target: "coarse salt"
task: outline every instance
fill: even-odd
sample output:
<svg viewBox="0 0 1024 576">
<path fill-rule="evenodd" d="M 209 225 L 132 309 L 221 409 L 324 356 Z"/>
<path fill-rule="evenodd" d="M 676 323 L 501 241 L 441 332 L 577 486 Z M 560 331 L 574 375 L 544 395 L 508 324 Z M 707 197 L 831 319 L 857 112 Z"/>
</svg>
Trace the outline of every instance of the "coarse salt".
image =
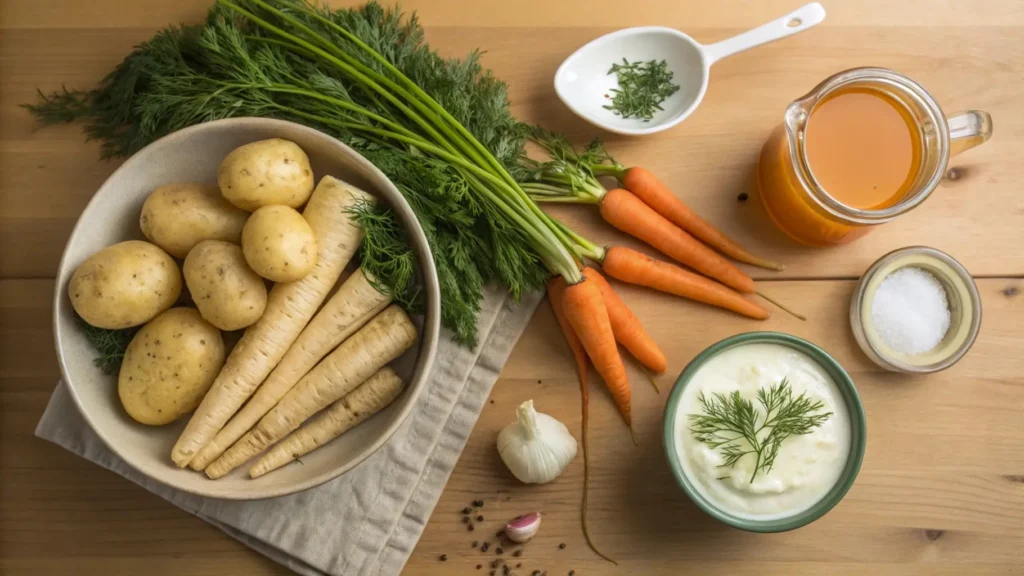
<svg viewBox="0 0 1024 576">
<path fill-rule="evenodd" d="M 872 320 L 875 329 L 884 343 L 895 350 L 905 354 L 921 354 L 933 349 L 941 342 L 950 327 L 951 317 L 946 290 L 938 279 L 930 273 L 918 267 L 905 267 L 897 270 L 886 277 L 877 288 L 872 303 Z"/>
</svg>

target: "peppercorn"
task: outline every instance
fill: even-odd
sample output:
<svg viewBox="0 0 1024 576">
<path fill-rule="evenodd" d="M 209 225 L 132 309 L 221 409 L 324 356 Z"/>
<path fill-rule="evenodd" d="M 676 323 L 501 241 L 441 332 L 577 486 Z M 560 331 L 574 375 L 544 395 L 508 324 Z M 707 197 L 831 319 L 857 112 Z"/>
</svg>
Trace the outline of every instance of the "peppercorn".
<svg viewBox="0 0 1024 576">
<path fill-rule="evenodd" d="M 475 529 L 475 525 L 471 524 L 470 523 L 467 527 L 467 530 L 470 531 L 474 531 Z"/>
<path fill-rule="evenodd" d="M 746 192 L 745 192 L 738 195 L 737 200 L 741 202 L 748 200 L 749 196 Z"/>
<path fill-rule="evenodd" d="M 489 544 L 488 542 L 484 542 L 481 546 L 481 548 L 480 548 L 482 552 L 487 552 L 489 548 Z"/>
<path fill-rule="evenodd" d="M 522 563 L 521 562 L 517 562 L 515 566 L 516 568 L 520 568 L 522 565 Z"/>
<path fill-rule="evenodd" d="M 441 554 L 440 557 L 440 561 L 445 562 L 443 561 L 447 561 L 448 558 L 446 554 Z"/>
<path fill-rule="evenodd" d="M 484 521 L 484 517 L 482 515 L 478 515 L 476 519 L 479 523 L 480 522 Z"/>
<path fill-rule="evenodd" d="M 504 553 L 503 549 L 500 547 L 499 546 L 496 550 L 496 554 L 500 555 Z"/>
<path fill-rule="evenodd" d="M 462 514 L 465 515 L 469 515 L 472 511 L 473 510 L 469 507 L 465 507 L 462 511 Z"/>
<path fill-rule="evenodd" d="M 477 570 L 479 570 L 483 567 L 482 566 L 481 564 L 477 564 L 476 567 Z"/>
<path fill-rule="evenodd" d="M 472 504 L 476 507 L 483 507 L 484 505 L 484 501 L 480 500 L 475 500 Z"/>
<path fill-rule="evenodd" d="M 564 543 L 560 543 L 559 545 L 559 549 L 564 549 L 566 548 L 566 544 Z"/>
<path fill-rule="evenodd" d="M 471 520 L 469 516 L 463 516 L 462 521 L 464 523 L 468 524 Z"/>
<path fill-rule="evenodd" d="M 508 576 L 509 575 L 511 570 L 510 570 L 509 566 L 505 565 L 504 567 L 503 565 L 503 574 L 504 576 Z"/>
<path fill-rule="evenodd" d="M 575 576 L 575 572 L 574 570 L 570 570 L 568 573 L 568 576 Z"/>
<path fill-rule="evenodd" d="M 474 548 L 478 547 L 479 543 L 479 541 L 473 541 L 472 543 L 472 547 Z"/>
<path fill-rule="evenodd" d="M 523 552 L 523 550 L 522 549 L 518 549 L 512 554 L 516 557 L 518 557 L 522 556 Z"/>
</svg>

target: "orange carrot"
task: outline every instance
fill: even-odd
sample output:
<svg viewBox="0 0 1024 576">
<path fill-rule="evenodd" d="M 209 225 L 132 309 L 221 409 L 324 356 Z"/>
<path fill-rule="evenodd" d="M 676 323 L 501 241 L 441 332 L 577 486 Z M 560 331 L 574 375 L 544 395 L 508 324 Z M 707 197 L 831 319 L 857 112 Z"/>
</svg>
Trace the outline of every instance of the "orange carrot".
<svg viewBox="0 0 1024 576">
<path fill-rule="evenodd" d="M 646 367 L 656 373 L 664 373 L 667 367 L 667 360 L 664 354 L 650 336 L 646 332 L 639 320 L 628 307 L 614 291 L 606 279 L 595 269 L 588 267 L 584 271 L 589 279 L 598 283 L 608 313 L 615 339 L 624 346 Z"/>
<path fill-rule="evenodd" d="M 624 365 L 620 356 L 607 311 L 598 284 L 588 279 L 584 273 L 584 280 L 566 287 L 564 293 L 564 310 L 566 318 L 581 342 L 595 368 L 604 380 L 626 424 L 631 428 L 631 393 Z"/>
<path fill-rule="evenodd" d="M 587 379 L 587 356 L 580 340 L 567 320 L 564 310 L 564 291 L 566 287 L 564 279 L 560 276 L 556 276 L 548 281 L 547 288 L 549 299 L 560 327 L 571 349 L 576 361 L 580 384 L 582 409 L 582 447 L 584 462 L 584 482 L 581 507 L 581 520 L 582 530 L 589 547 L 599 556 L 612 563 L 617 565 L 617 562 L 604 554 L 595 546 L 590 536 L 587 517 L 589 490 L 589 395 Z"/>
<path fill-rule="evenodd" d="M 601 201 L 600 211 L 604 219 L 615 227 L 640 239 L 672 258 L 740 292 L 752 294 L 755 290 L 753 280 L 720 255 L 698 241 L 689 234 L 662 216 L 636 196 L 624 189 L 615 189 L 608 192 Z"/>
<path fill-rule="evenodd" d="M 602 268 L 608 275 L 622 281 L 652 288 L 727 309 L 755 319 L 766 319 L 771 315 L 768 311 L 725 286 L 716 282 L 669 263 L 656 260 L 632 249 L 621 247 L 606 248 Z"/>
<path fill-rule="evenodd" d="M 579 381 L 585 392 L 587 383 L 587 373 L 588 369 L 586 353 L 580 340 L 566 318 L 564 308 L 564 293 L 566 286 L 564 278 L 560 276 L 554 276 L 547 283 L 548 296 L 557 321 L 570 348 L 576 362 Z"/>
<path fill-rule="evenodd" d="M 755 256 L 695 213 L 678 198 L 653 174 L 644 168 L 632 167 L 627 170 L 621 180 L 624 187 L 661 215 L 709 246 L 738 261 L 768 269 L 780 271 L 785 268 L 778 263 Z"/>
</svg>

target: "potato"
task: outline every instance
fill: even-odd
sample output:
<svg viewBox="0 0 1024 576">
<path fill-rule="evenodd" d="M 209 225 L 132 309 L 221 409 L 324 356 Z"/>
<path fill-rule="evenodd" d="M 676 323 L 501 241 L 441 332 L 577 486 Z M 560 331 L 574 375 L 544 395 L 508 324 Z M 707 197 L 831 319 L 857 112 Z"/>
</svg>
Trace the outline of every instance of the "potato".
<svg viewBox="0 0 1024 576">
<path fill-rule="evenodd" d="M 182 287 L 181 274 L 175 261 L 159 247 L 144 241 L 132 240 L 108 246 L 79 265 L 71 277 L 68 290 L 73 307 L 80 317 L 93 326 L 109 329 L 118 329 L 141 325 L 171 307 L 179 297 Z"/>
<path fill-rule="evenodd" d="M 300 207 L 309 199 L 314 187 L 314 179 L 307 155 L 296 143 L 281 139 L 268 139 L 241 146 L 230 153 L 221 163 L 218 169 L 217 181 L 222 194 L 230 202 L 243 210 L 252 211 L 266 205 L 284 205 L 294 208 Z"/>
<path fill-rule="evenodd" d="M 169 423 L 192 411 L 197 407 L 217 376 L 225 360 L 225 350 L 220 332 L 202 318 L 194 308 L 176 307 L 162 313 L 139 330 L 126 350 L 118 378 L 118 393 L 123 406 L 131 418 L 145 425 L 161 425 Z"/>
<path fill-rule="evenodd" d="M 197 183 L 178 183 L 161 186 L 149 194 L 143 206 L 140 218 L 140 226 L 143 233 L 149 240 L 176 258 L 184 259 L 192 248 L 201 241 L 211 239 L 240 243 L 242 228 L 249 214 L 224 200 L 217 185 Z"/>
<path fill-rule="evenodd" d="M 186 284 L 199 311 L 203 318 L 221 330 L 228 331 L 242 329 L 256 322 L 263 314 L 267 300 L 267 291 L 263 280 L 248 267 L 240 246 L 217 240 L 207 240 L 198 244 L 186 257 L 183 269 Z"/>
<path fill-rule="evenodd" d="M 312 271 L 316 263 L 317 247 L 315 235 L 306 220 L 295 210 L 286 206 L 275 205 L 261 207 L 253 213 L 244 226 L 242 236 L 242 250 L 248 264 L 258 275 L 275 282 L 292 282 L 302 278 Z"/>
</svg>

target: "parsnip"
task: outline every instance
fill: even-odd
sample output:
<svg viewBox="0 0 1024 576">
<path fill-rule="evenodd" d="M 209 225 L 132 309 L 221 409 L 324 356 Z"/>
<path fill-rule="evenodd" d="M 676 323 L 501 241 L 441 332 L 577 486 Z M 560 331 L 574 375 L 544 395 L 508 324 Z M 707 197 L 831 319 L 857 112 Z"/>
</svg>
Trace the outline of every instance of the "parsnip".
<svg viewBox="0 0 1024 576">
<path fill-rule="evenodd" d="M 362 228 L 351 218 L 348 209 L 360 202 L 374 202 L 373 195 L 326 175 L 319 183 L 303 213 L 317 239 L 318 250 L 316 266 L 311 273 L 296 282 L 275 285 L 268 298 L 266 309 L 260 320 L 250 327 L 231 353 L 217 378 L 172 450 L 171 459 L 180 467 L 184 467 L 226 423 L 278 363 L 324 300 L 360 244 L 363 234 Z"/>
<path fill-rule="evenodd" d="M 250 477 L 256 478 L 283 466 L 340 436 L 383 409 L 396 399 L 402 390 L 403 383 L 400 377 L 389 367 L 385 367 L 372 376 L 368 380 L 323 411 L 312 420 L 272 447 L 250 470 Z"/>
<path fill-rule="evenodd" d="M 217 458 L 265 415 L 305 375 L 328 353 L 357 330 L 361 328 L 389 304 L 392 299 L 372 286 L 372 281 L 360 268 L 351 275 L 304 329 L 281 361 L 248 402 L 188 464 L 194 469 L 202 470 Z"/>
<path fill-rule="evenodd" d="M 417 329 L 405 312 L 396 305 L 391 305 L 338 347 L 300 381 L 259 423 L 205 470 L 208 477 L 215 479 L 226 474 L 300 426 L 308 418 L 350 392 L 381 368 L 413 346 L 417 339 Z"/>
</svg>

